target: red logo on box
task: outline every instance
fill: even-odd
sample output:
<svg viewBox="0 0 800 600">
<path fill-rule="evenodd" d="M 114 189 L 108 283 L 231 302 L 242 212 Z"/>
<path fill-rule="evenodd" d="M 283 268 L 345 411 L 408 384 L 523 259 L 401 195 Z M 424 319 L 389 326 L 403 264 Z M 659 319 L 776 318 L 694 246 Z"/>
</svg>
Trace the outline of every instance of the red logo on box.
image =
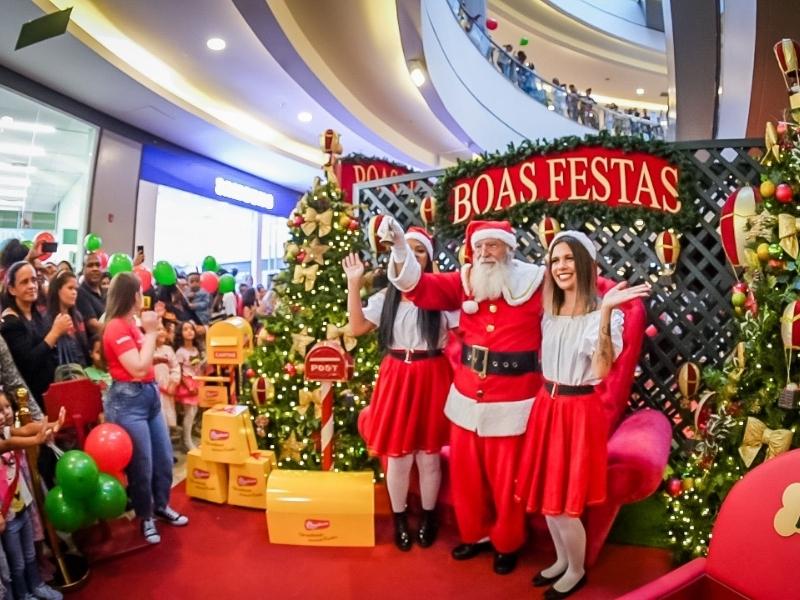
<svg viewBox="0 0 800 600">
<path fill-rule="evenodd" d="M 304 523 L 304 528 L 309 531 L 324 529 L 330 527 L 330 520 L 314 519 L 306 519 Z"/>
<path fill-rule="evenodd" d="M 218 350 L 214 352 L 214 357 L 217 358 L 235 358 L 238 356 L 237 355 L 236 351 L 222 351 Z"/>
<path fill-rule="evenodd" d="M 211 429 L 209 433 L 210 440 L 212 441 L 227 440 L 230 436 L 230 432 L 222 430 Z"/>
<path fill-rule="evenodd" d="M 252 477 L 240 475 L 237 479 L 237 485 L 242 486 L 254 486 L 258 483 L 257 479 Z"/>
<path fill-rule="evenodd" d="M 206 479 L 210 478 L 210 472 L 201 469 L 195 468 L 192 473 L 193 477 L 196 479 Z"/>
</svg>

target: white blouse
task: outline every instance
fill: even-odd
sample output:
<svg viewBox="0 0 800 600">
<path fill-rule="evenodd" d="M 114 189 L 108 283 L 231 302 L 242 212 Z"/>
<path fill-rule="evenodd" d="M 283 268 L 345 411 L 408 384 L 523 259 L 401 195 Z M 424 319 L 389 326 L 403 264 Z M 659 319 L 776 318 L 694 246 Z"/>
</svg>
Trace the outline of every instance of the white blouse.
<svg viewBox="0 0 800 600">
<path fill-rule="evenodd" d="M 420 329 L 419 309 L 410 301 L 400 300 L 393 328 L 393 336 L 392 347 L 398 349 L 425 350 L 429 349 Z M 365 319 L 379 326 L 386 292 L 383 290 L 372 295 L 363 311 Z M 459 320 L 459 311 L 442 311 L 438 348 L 442 348 L 448 343 L 448 329 L 457 327 Z"/>
<path fill-rule="evenodd" d="M 584 315 L 574 316 L 555 316 L 544 313 L 542 321 L 542 340 L 541 359 L 542 373 L 546 380 L 567 385 L 594 385 L 602 381 L 592 373 L 592 357 L 598 344 L 600 316 L 601 312 L 597 310 Z M 621 310 L 613 309 L 610 324 L 614 360 L 620 353 L 623 345 L 622 338 L 624 315 Z"/>
</svg>

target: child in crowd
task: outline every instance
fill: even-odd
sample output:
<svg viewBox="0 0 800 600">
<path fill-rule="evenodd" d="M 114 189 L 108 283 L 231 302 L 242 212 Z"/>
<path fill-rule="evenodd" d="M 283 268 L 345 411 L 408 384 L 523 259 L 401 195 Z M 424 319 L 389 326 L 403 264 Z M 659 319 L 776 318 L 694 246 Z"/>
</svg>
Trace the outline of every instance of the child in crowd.
<svg viewBox="0 0 800 600">
<path fill-rule="evenodd" d="M 176 327 L 174 347 L 181 372 L 181 381 L 176 391 L 176 399 L 184 405 L 183 427 L 184 443 L 188 452 L 196 447 L 192 438 L 192 429 L 198 410 L 199 398 L 198 394 L 199 386 L 191 377 L 202 375 L 204 359 L 202 348 L 197 338 L 197 334 L 193 323 L 187 321 L 179 323 Z"/>
<path fill-rule="evenodd" d="M 107 371 L 105 362 L 102 353 L 102 338 L 99 336 L 94 336 L 90 342 L 90 355 L 91 365 L 83 370 L 89 379 L 100 386 L 102 391 L 105 392 L 111 384 L 111 377 Z"/>
<path fill-rule="evenodd" d="M 31 506 L 33 499 L 27 464 L 21 449 L 43 444 L 51 440 L 64 422 L 66 410 L 62 407 L 57 422 L 34 422 L 18 428 L 14 427 L 15 419 L 12 407 L 4 393 L 0 392 L 0 422 L 2 426 L 2 435 L 0 441 L 0 479 L 3 483 L 2 516 L 5 522 L 5 528 L 2 533 L 2 542 L 10 568 L 13 597 L 19 600 L 35 599 L 62 600 L 62 594 L 44 583 L 38 567 L 34 542 L 34 528 Z"/>
<path fill-rule="evenodd" d="M 181 379 L 181 369 L 174 350 L 169 343 L 167 330 L 163 323 L 159 325 L 155 351 L 153 355 L 154 373 L 156 382 L 159 388 L 162 411 L 166 422 L 171 431 L 177 427 L 176 419 L 175 400 L 174 396 Z"/>
<path fill-rule="evenodd" d="M 100 287 L 102 295 L 105 299 L 112 278 L 110 272 L 104 272 L 101 279 L 100 283 Z"/>
<path fill-rule="evenodd" d="M 200 274 L 195 272 L 188 275 L 188 292 L 186 295 L 190 308 L 194 311 L 201 324 L 208 325 L 211 315 L 211 305 L 212 301 L 211 296 L 200 284 Z"/>
</svg>

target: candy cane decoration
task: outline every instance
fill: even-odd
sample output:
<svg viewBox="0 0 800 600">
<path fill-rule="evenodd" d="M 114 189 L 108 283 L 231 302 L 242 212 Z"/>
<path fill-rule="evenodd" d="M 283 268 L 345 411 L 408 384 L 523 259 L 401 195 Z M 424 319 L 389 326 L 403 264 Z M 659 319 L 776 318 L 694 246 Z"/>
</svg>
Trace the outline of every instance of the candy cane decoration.
<svg viewBox="0 0 800 600">
<path fill-rule="evenodd" d="M 321 431 L 322 469 L 328 471 L 333 469 L 333 435 L 334 431 L 333 418 L 333 386 L 332 382 L 322 382 L 320 389 L 320 393 L 322 397 L 322 426 Z"/>
</svg>

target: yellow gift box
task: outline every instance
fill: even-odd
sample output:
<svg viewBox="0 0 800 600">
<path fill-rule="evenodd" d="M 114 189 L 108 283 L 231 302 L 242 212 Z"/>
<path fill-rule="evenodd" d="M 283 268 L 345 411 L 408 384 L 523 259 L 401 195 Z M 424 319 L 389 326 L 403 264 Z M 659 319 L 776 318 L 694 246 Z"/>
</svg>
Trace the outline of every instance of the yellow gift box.
<svg viewBox="0 0 800 600">
<path fill-rule="evenodd" d="M 372 472 L 336 472 L 302 471 L 276 469 L 271 472 L 267 484 L 267 520 L 270 542 L 289 545 L 370 547 L 375 545 L 374 528 L 374 485 Z"/>
<path fill-rule="evenodd" d="M 186 492 L 188 496 L 218 503 L 226 503 L 228 488 L 228 473 L 226 464 L 207 461 L 202 458 L 200 450 L 196 448 L 188 452 L 186 465 L 187 477 Z"/>
<path fill-rule="evenodd" d="M 258 451 L 255 435 L 248 408 L 241 405 L 218 405 L 208 410 L 203 414 L 201 446 L 202 456 L 204 460 L 233 464 L 241 464 L 247 461 L 252 453 Z"/>
<path fill-rule="evenodd" d="M 229 472 L 228 504 L 261 509 L 266 509 L 266 490 L 267 478 L 270 472 L 276 465 L 275 452 L 269 451 L 256 452 L 241 465 L 231 465 Z"/>
</svg>

